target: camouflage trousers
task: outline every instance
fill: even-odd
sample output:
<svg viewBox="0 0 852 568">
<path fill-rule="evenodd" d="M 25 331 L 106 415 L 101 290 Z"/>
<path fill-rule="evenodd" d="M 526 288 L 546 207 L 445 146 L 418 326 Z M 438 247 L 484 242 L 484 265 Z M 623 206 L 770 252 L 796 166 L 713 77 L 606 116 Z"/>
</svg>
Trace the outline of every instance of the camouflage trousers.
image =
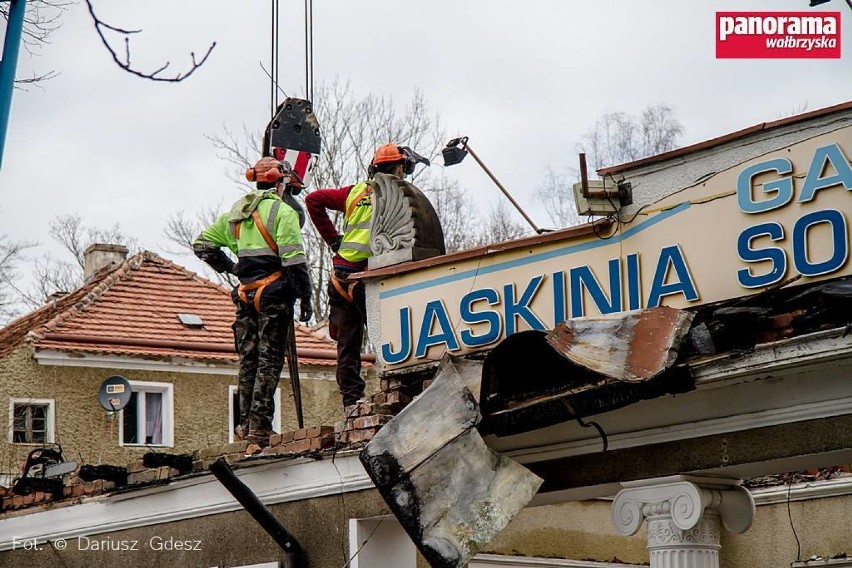
<svg viewBox="0 0 852 568">
<path fill-rule="evenodd" d="M 289 324 L 293 317 L 293 303 L 264 295 L 260 313 L 251 305 L 236 299 L 236 318 L 233 326 L 236 349 L 240 358 L 239 379 L 239 406 L 240 424 L 246 433 L 255 430 L 272 430 L 272 423 L 275 409 L 274 395 L 283 365 Z"/>
</svg>

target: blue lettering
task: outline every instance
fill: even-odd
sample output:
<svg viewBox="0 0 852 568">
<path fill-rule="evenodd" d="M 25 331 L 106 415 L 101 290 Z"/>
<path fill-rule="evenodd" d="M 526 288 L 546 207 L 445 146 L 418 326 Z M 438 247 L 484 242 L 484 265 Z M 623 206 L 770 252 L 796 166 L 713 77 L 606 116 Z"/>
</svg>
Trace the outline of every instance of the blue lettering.
<svg viewBox="0 0 852 568">
<path fill-rule="evenodd" d="M 462 330 L 460 334 L 461 340 L 466 346 L 475 347 L 486 345 L 499 340 L 502 329 L 502 322 L 500 313 L 493 310 L 485 310 L 481 312 L 472 312 L 472 305 L 477 302 L 484 301 L 493 306 L 501 302 L 497 291 L 493 289 L 481 289 L 465 294 L 460 303 L 461 320 L 468 324 L 487 323 L 489 327 L 487 332 L 477 336 L 470 330 Z"/>
<path fill-rule="evenodd" d="M 559 271 L 552 273 L 554 304 L 554 325 L 564 322 L 567 318 L 565 280 L 565 275 L 563 271 Z"/>
<path fill-rule="evenodd" d="M 636 310 L 641 308 L 641 289 L 640 272 L 639 255 L 635 253 L 628 255 L 626 260 L 627 264 L 627 288 L 628 310 Z"/>
<path fill-rule="evenodd" d="M 515 333 L 517 329 L 515 325 L 517 316 L 527 323 L 531 329 L 538 330 L 545 330 L 545 326 L 540 320 L 532 311 L 529 306 L 544 277 L 542 274 L 532 279 L 527 286 L 519 300 L 515 302 L 515 284 L 511 283 L 504 286 L 506 335 L 507 337 Z"/>
<path fill-rule="evenodd" d="M 659 305 L 662 298 L 666 296 L 681 293 L 687 301 L 696 301 L 699 297 L 685 261 L 683 254 L 678 245 L 672 245 L 662 249 L 658 261 L 647 306 L 654 307 Z M 670 267 L 674 268 L 677 277 L 676 281 L 667 284 L 668 276 Z"/>
<path fill-rule="evenodd" d="M 453 351 L 458 350 L 459 346 L 442 300 L 433 300 L 426 304 L 424 316 L 421 325 L 417 343 L 417 348 L 415 354 L 415 358 L 420 358 L 425 356 L 426 352 L 429 347 L 442 344 L 446 344 L 448 350 Z M 431 332 L 435 322 L 437 322 L 439 331 L 433 335 Z"/>
<path fill-rule="evenodd" d="M 791 161 L 785 158 L 778 158 L 755 164 L 744 169 L 737 178 L 737 199 L 740 210 L 750 214 L 759 213 L 782 207 L 792 199 L 794 192 L 792 177 L 787 176 L 771 182 L 763 183 L 762 188 L 765 193 L 777 192 L 774 197 L 760 201 L 755 201 L 752 194 L 753 178 L 760 174 L 767 172 L 776 172 L 780 174 L 790 174 L 793 169 Z"/>
<path fill-rule="evenodd" d="M 778 241 L 784 239 L 784 229 L 779 223 L 772 222 L 756 225 L 746 229 L 738 236 L 737 249 L 739 258 L 745 262 L 752 262 L 771 261 L 772 269 L 765 274 L 755 275 L 750 268 L 744 268 L 737 271 L 737 277 L 741 286 L 748 288 L 765 287 L 781 280 L 787 272 L 787 261 L 785 251 L 778 247 L 770 247 L 758 250 L 752 249 L 752 241 L 759 237 L 768 236 L 771 241 Z"/>
<path fill-rule="evenodd" d="M 806 202 L 814 199 L 816 191 L 841 184 L 848 190 L 852 190 L 852 167 L 837 143 L 818 148 L 815 152 L 799 197 L 798 202 Z M 826 163 L 830 164 L 835 170 L 835 175 L 821 177 L 826 168 Z"/>
<path fill-rule="evenodd" d="M 621 272 L 620 259 L 612 259 L 608 262 L 610 286 L 610 294 L 611 300 L 608 300 L 600 284 L 591 270 L 588 266 L 573 267 L 570 272 L 571 294 L 571 305 L 572 317 L 580 317 L 585 315 L 583 289 L 586 289 L 598 309 L 602 314 L 615 313 L 622 310 L 621 289 Z"/>
<path fill-rule="evenodd" d="M 793 256 L 795 269 L 804 276 L 815 276 L 830 273 L 839 269 L 846 263 L 848 252 L 847 228 L 845 218 L 839 210 L 821 210 L 804 215 L 795 224 L 793 230 Z M 830 259 L 817 263 L 812 263 L 808 257 L 808 232 L 811 227 L 821 223 L 828 223 L 832 229 L 833 253 Z"/>
<path fill-rule="evenodd" d="M 395 364 L 403 362 L 407 360 L 411 353 L 411 309 L 408 305 L 400 309 L 400 331 L 401 335 L 400 348 L 397 352 L 393 353 L 391 343 L 387 342 L 381 346 L 382 360 L 388 364 Z"/>
</svg>

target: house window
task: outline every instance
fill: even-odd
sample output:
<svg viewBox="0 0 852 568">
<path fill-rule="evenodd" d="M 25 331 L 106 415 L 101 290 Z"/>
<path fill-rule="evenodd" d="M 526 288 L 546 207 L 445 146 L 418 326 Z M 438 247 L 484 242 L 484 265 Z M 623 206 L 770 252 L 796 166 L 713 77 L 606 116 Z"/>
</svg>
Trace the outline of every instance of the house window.
<svg viewBox="0 0 852 568">
<path fill-rule="evenodd" d="M 155 383 L 130 381 L 132 391 L 130 401 L 121 412 L 119 435 L 119 444 L 123 446 L 130 445 L 173 446 L 173 385 L 169 383 Z"/>
<path fill-rule="evenodd" d="M 10 404 L 10 443 L 25 444 L 45 444 L 54 442 L 54 401 L 50 399 L 11 399 Z"/>
<path fill-rule="evenodd" d="M 234 442 L 234 430 L 239 421 L 239 393 L 237 385 L 229 385 L 228 416 L 229 416 L 228 425 L 228 443 Z M 273 430 L 277 433 L 281 433 L 281 393 L 280 388 L 276 388 L 274 395 L 274 400 L 275 408 L 273 420 Z"/>
</svg>

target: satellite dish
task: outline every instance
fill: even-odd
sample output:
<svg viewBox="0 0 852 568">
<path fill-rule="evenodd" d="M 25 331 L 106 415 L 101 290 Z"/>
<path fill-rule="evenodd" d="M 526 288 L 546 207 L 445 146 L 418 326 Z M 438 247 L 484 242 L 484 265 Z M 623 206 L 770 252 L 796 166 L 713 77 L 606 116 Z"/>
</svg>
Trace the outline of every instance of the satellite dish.
<svg viewBox="0 0 852 568">
<path fill-rule="evenodd" d="M 118 411 L 122 409 L 127 405 L 131 398 L 131 385 L 127 379 L 120 375 L 116 375 L 108 378 L 103 382 L 99 390 L 99 402 L 107 411 Z"/>
</svg>

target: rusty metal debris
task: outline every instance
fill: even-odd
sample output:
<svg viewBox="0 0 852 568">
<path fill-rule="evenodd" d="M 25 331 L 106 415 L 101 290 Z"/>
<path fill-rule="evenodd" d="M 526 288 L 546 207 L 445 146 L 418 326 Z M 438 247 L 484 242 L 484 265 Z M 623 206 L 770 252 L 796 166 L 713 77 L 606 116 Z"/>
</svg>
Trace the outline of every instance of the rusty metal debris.
<svg viewBox="0 0 852 568">
<path fill-rule="evenodd" d="M 657 307 L 606 316 L 580 318 L 563 322 L 548 334 L 547 341 L 556 351 L 575 363 L 612 379 L 630 382 L 644 381 L 658 375 L 673 364 L 678 354 L 679 345 L 688 331 L 694 315 L 689 312 L 667 307 Z"/>
<path fill-rule="evenodd" d="M 361 453 L 361 461 L 389 507 L 432 567 L 464 567 L 480 547 L 490 542 L 533 497 L 543 481 L 517 463 L 488 449 L 475 427 L 480 420 L 479 408 L 474 396 L 451 359 L 447 356 L 438 372 L 434 384 L 404 409 L 374 437 Z"/>
</svg>

